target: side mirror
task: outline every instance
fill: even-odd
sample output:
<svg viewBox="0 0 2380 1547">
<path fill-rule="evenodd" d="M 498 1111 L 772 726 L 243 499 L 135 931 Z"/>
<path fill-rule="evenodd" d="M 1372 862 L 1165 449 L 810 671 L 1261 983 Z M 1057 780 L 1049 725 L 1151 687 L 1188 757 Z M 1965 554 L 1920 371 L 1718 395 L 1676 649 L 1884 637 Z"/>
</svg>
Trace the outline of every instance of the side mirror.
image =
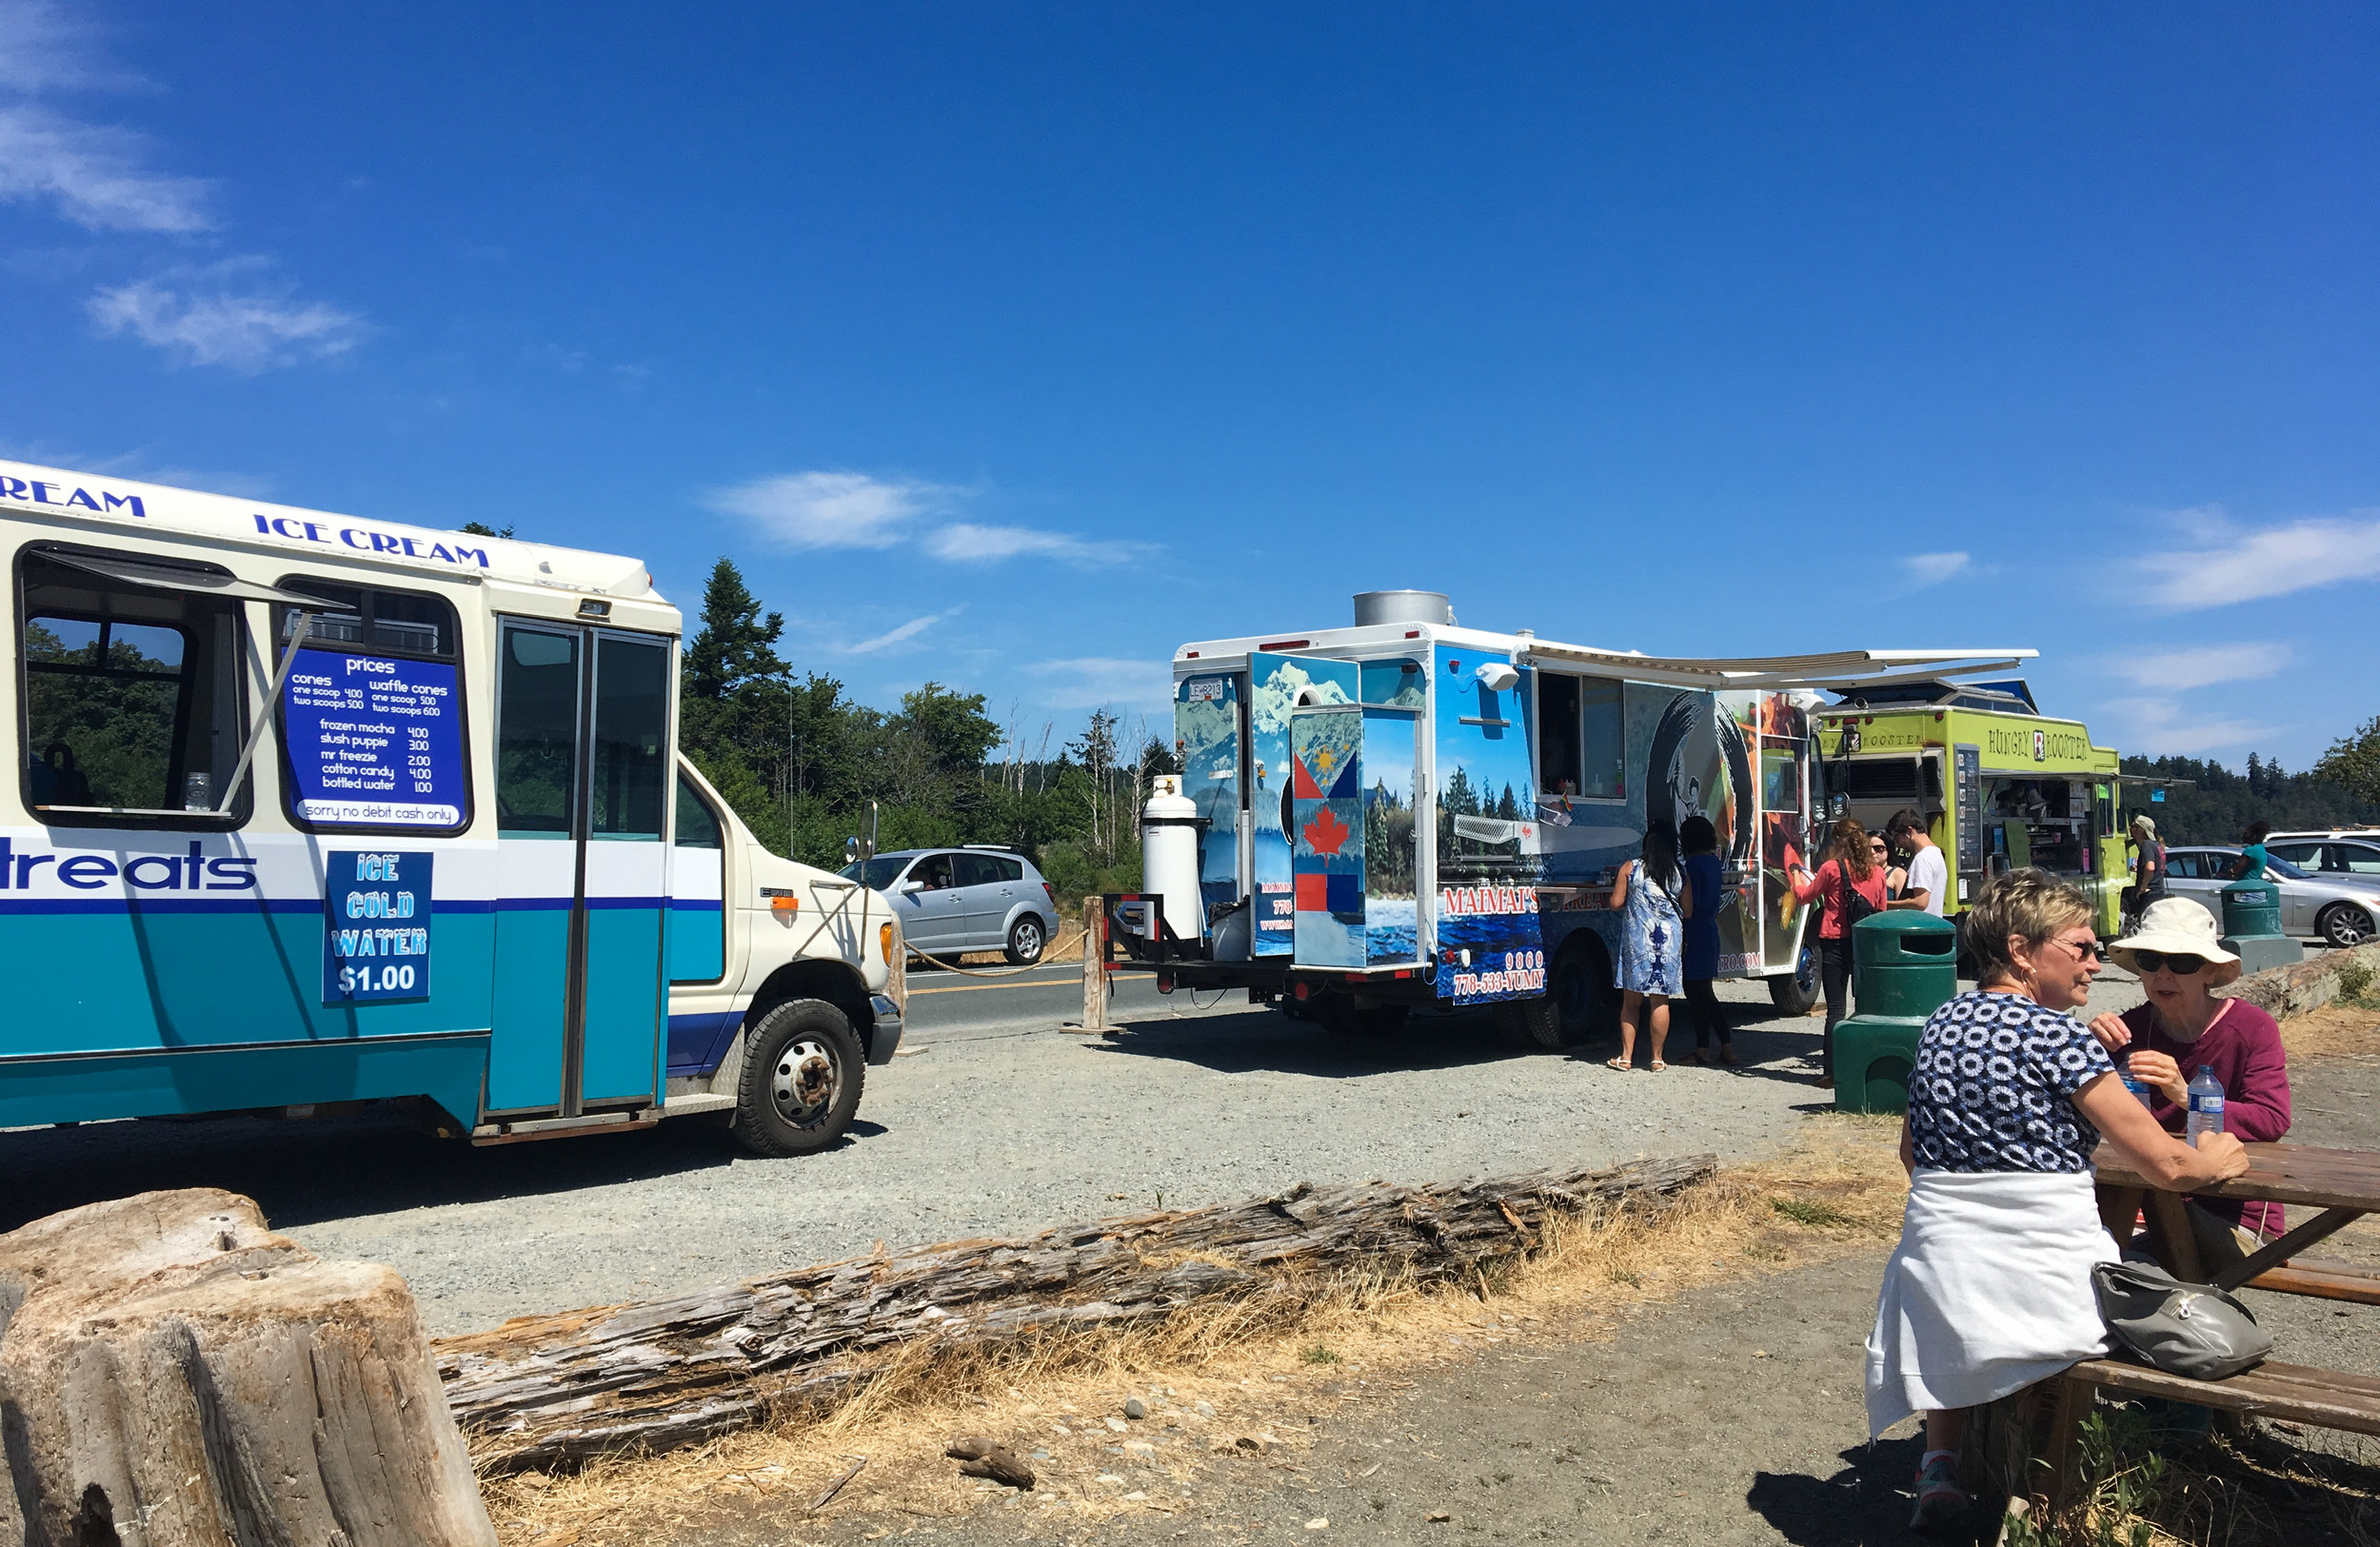
<svg viewBox="0 0 2380 1547">
<path fill-rule="evenodd" d="M 925 889 L 924 883 L 922 880 L 911 878 L 901 883 L 897 888 L 898 893 L 904 895 L 913 894 Z"/>
</svg>

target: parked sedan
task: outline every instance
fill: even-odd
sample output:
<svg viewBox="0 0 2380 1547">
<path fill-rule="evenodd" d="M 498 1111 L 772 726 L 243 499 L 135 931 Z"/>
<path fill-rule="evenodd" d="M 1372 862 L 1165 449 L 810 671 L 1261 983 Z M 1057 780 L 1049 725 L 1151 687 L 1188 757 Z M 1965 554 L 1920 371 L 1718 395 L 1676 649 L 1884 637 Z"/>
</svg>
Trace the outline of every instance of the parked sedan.
<svg viewBox="0 0 2380 1547">
<path fill-rule="evenodd" d="M 2380 875 L 2319 874 L 2306 870 L 2271 849 L 2266 873 L 2279 893 L 2283 929 L 2288 935 L 2317 938 L 2342 949 L 2372 941 L 2380 919 Z M 2188 897 L 2207 907 L 2221 924 L 2222 894 L 2241 855 L 2236 848 L 2179 847 L 2168 850 L 2169 889 L 2172 895 Z"/>
<path fill-rule="evenodd" d="M 949 958 L 967 951 L 1002 950 L 1011 963 L 1027 965 L 1041 959 L 1060 923 L 1054 891 L 1030 862 L 1011 850 L 979 846 L 893 851 L 844 867 L 839 873 L 890 898 L 906 942 L 921 953 Z"/>
<path fill-rule="evenodd" d="M 2380 841 L 2368 832 L 2317 835 L 2275 835 L 2266 841 L 2269 854 L 2324 877 L 2342 876 L 2363 876 L 2380 880 Z"/>
</svg>

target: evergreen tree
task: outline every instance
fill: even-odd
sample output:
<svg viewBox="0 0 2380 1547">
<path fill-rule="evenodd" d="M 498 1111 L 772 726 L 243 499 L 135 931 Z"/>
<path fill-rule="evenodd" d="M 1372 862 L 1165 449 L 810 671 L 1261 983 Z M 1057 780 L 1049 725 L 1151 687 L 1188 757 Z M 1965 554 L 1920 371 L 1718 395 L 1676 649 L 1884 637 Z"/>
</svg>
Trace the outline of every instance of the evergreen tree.
<svg viewBox="0 0 2380 1547">
<path fill-rule="evenodd" d="M 2374 717 L 2336 743 L 2325 754 L 2313 770 L 2315 776 L 2332 783 L 2364 803 L 2380 804 L 2380 717 Z"/>
<path fill-rule="evenodd" d="M 684 690 L 688 696 L 718 701 L 748 684 L 784 679 L 791 669 L 775 648 L 783 629 L 783 614 L 771 612 L 763 620 L 760 602 L 750 592 L 734 562 L 724 556 L 718 560 L 704 589 L 701 628 L 685 647 L 684 656 Z"/>
</svg>

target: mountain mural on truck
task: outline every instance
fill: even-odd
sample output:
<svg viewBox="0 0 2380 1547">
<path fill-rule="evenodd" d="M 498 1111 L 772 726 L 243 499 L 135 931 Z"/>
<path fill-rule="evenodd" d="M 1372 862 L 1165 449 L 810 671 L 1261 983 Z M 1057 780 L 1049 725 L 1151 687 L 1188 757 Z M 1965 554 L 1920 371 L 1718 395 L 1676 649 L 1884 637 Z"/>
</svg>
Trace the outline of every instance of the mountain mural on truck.
<svg viewBox="0 0 2380 1547">
<path fill-rule="evenodd" d="M 1183 779 L 1183 794 L 1193 802 L 1203 823 L 1199 834 L 1200 897 L 1205 908 L 1236 903 L 1240 895 L 1237 848 L 1240 764 L 1238 684 L 1228 673 L 1184 678 L 1176 690 L 1176 750 Z"/>
</svg>

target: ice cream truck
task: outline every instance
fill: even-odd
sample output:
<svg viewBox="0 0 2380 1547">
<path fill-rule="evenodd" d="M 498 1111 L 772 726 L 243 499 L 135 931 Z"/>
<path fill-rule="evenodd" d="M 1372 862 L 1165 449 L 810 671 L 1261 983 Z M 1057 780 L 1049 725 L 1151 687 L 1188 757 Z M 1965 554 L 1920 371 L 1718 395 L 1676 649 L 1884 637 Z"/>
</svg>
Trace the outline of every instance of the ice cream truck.
<svg viewBox="0 0 2380 1547">
<path fill-rule="evenodd" d="M 2024 680 L 1963 682 L 1938 676 L 1857 688 L 1816 718 L 1827 783 L 1838 811 L 1877 828 L 1899 809 L 1917 809 L 1950 863 L 1954 883 L 1944 912 L 1956 917 L 1989 878 L 2012 867 L 2037 867 L 2077 884 L 2092 901 L 2101 936 L 2120 934 L 2122 893 L 2130 879 L 2124 793 L 2153 782 L 2121 777 L 2117 750 L 2096 745 L 2084 723 L 2043 716 Z"/>
<path fill-rule="evenodd" d="M 10 1002 L 0 1027 L 0 1127 L 241 1110 L 306 1114 L 367 1101 L 403 1100 L 441 1132 L 483 1144 L 640 1128 L 667 1118 L 707 1113 L 757 1153 L 785 1156 L 831 1144 L 852 1120 L 868 1064 L 890 1060 L 903 1030 L 890 965 L 902 944 L 884 900 L 854 883 L 766 852 L 676 746 L 681 618 L 636 560 L 0 462 L 0 544 L 14 599 L 0 695 L 16 774 L 0 793 L 0 970 Z"/>
<path fill-rule="evenodd" d="M 1237 987 L 1342 1027 L 1386 1029 L 1414 1008 L 1490 1004 L 1516 1041 L 1555 1047 L 1616 1022 L 1615 870 L 1639 853 L 1648 822 L 1706 816 L 1717 831 L 1726 890 L 1719 921 L 1723 977 L 1764 980 L 1776 1005 L 1797 1013 L 1815 999 L 1815 933 L 1784 877 L 1789 865 L 1815 863 L 1820 789 L 1810 716 L 1823 685 L 1877 679 L 1913 666 L 2013 660 L 2033 652 L 1855 651 L 1770 659 L 1665 659 L 1458 626 L 1442 593 L 1403 591 L 1358 595 L 1353 626 L 1185 644 L 1172 660 L 1180 788 L 1152 819 L 1142 912 L 1123 919 L 1127 948 L 1158 964 L 1161 986 Z"/>
</svg>

